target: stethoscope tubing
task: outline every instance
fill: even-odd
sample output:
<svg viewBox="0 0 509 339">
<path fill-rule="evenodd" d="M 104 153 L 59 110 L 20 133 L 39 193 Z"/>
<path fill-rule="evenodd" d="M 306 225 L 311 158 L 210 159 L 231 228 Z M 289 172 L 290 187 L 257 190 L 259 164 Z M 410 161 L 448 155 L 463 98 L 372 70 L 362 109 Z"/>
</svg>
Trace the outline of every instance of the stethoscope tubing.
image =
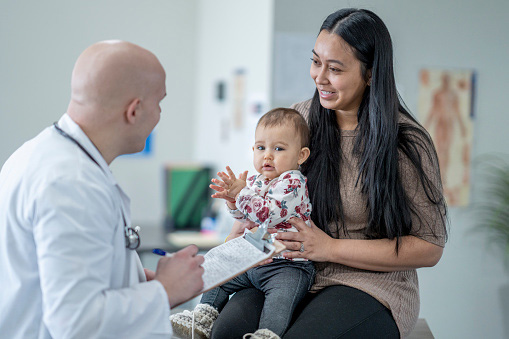
<svg viewBox="0 0 509 339">
<path fill-rule="evenodd" d="M 122 216 L 124 224 L 125 232 L 126 249 L 135 250 L 139 247 L 141 242 L 138 230 L 136 228 L 128 227 L 126 221 L 123 211 L 121 211 Z M 75 143 L 104 173 L 104 170 L 97 161 L 93 157 L 78 141 L 63 130 L 58 126 L 57 121 L 53 125 L 59 134 Z"/>
</svg>

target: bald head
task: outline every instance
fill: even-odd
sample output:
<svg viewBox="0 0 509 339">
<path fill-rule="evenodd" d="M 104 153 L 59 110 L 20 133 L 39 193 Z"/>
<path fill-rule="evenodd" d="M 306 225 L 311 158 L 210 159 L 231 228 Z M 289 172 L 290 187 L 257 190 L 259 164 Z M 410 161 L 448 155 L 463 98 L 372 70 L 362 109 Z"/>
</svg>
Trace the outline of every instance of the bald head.
<svg viewBox="0 0 509 339">
<path fill-rule="evenodd" d="M 67 113 L 76 122 L 99 149 L 104 156 L 112 159 L 121 154 L 136 152 L 142 149 L 146 138 L 158 122 L 160 111 L 159 103 L 165 95 L 165 73 L 162 66 L 154 54 L 138 45 L 123 41 L 114 40 L 98 42 L 90 46 L 79 56 L 72 73 L 71 90 L 71 99 Z"/>
<path fill-rule="evenodd" d="M 164 70 L 155 55 L 140 46 L 124 41 L 113 40 L 99 42 L 87 48 L 79 57 L 76 63 L 72 74 L 71 89 L 71 102 L 74 106 L 68 113 L 72 116 L 83 119 L 82 114 L 89 110 L 78 109 L 76 106 L 87 107 L 93 107 L 92 112 L 104 111 L 109 112 L 118 109 L 137 96 L 145 95 L 155 77 L 164 77 Z"/>
</svg>

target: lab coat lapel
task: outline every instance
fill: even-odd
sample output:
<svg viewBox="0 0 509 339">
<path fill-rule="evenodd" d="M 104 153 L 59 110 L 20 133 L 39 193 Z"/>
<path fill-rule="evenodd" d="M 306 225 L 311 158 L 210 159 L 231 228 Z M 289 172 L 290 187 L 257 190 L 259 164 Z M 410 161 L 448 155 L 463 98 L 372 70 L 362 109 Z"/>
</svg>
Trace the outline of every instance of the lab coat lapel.
<svg viewBox="0 0 509 339">
<path fill-rule="evenodd" d="M 70 117 L 68 114 L 64 114 L 58 122 L 59 127 L 79 142 L 89 153 L 99 165 L 110 183 L 116 188 L 119 194 L 121 203 L 121 211 L 125 220 L 126 225 L 131 226 L 131 222 L 130 199 L 117 182 L 112 173 L 108 165 L 98 150 L 88 137 L 74 121 Z M 142 265 L 136 251 L 125 248 L 125 266 L 122 287 L 130 286 L 141 281 L 146 281 L 146 279 Z M 124 228 L 122 225 L 121 231 L 124 235 Z"/>
<path fill-rule="evenodd" d="M 76 140 L 90 155 L 97 162 L 104 173 L 112 185 L 118 185 L 108 165 L 99 151 L 96 147 L 88 137 L 79 126 L 79 125 L 75 123 L 67 113 L 62 116 L 58 122 L 59 127 L 70 136 Z"/>
</svg>

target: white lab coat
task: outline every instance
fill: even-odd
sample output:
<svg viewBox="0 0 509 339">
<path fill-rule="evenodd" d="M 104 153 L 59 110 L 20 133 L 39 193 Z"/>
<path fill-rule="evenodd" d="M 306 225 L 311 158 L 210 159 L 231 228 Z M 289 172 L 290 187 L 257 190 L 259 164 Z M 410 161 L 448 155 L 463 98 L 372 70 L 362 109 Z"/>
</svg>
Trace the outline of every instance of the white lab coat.
<svg viewBox="0 0 509 339">
<path fill-rule="evenodd" d="M 68 115 L 64 114 L 59 123 L 60 127 L 79 142 L 101 166 L 96 165 L 77 145 L 57 132 L 53 126 L 47 128 L 36 137 L 23 145 L 5 163 L 0 174 L 0 338 L 171 338 L 170 311 L 167 294 L 159 281 L 146 282 L 142 267 L 136 252 L 125 248 L 123 213 L 128 225 L 130 221 L 129 199 L 116 182 L 107 164 L 91 141 Z"/>
</svg>

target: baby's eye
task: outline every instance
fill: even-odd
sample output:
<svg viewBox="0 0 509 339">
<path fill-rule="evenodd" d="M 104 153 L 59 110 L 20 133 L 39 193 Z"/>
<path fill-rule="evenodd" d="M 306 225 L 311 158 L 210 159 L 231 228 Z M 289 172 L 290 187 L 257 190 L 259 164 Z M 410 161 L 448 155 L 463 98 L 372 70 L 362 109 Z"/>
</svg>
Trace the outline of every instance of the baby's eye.
<svg viewBox="0 0 509 339">
<path fill-rule="evenodd" d="M 257 146 L 256 149 L 259 150 L 263 150 L 266 148 L 263 146 Z"/>
<path fill-rule="evenodd" d="M 278 151 L 284 151 L 284 148 L 280 147 L 275 147 L 275 150 Z"/>
</svg>

